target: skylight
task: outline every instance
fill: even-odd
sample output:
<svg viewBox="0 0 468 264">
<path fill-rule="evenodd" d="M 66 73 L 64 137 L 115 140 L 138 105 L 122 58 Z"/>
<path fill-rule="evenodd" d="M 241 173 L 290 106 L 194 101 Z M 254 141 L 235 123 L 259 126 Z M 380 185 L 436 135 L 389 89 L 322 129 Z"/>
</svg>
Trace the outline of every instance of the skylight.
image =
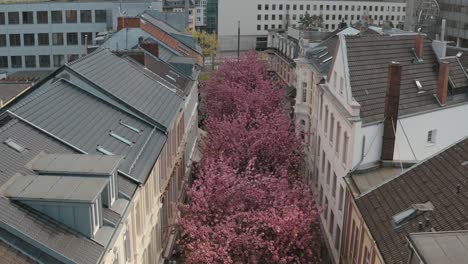
<svg viewBox="0 0 468 264">
<path fill-rule="evenodd" d="M 395 225 L 398 226 L 399 226 L 407 221 L 412 219 L 413 218 L 417 215 L 418 210 L 414 208 L 410 208 L 397 214 L 392 217 L 392 219 Z"/>
<path fill-rule="evenodd" d="M 14 139 L 9 138 L 4 141 L 4 142 L 7 146 L 21 153 L 22 152 L 26 149 L 20 145 L 13 140 Z"/>
<path fill-rule="evenodd" d="M 322 61 L 322 63 L 325 63 L 331 60 L 333 57 L 328 57 L 328 58 Z"/>
<path fill-rule="evenodd" d="M 173 77 L 169 75 L 166 75 L 166 77 L 170 79 L 174 82 L 176 82 L 176 79 Z"/>
<path fill-rule="evenodd" d="M 110 136 L 111 136 L 116 139 L 130 146 L 133 145 L 133 144 L 134 143 L 129 140 L 119 135 L 112 131 L 110 132 Z"/>
<path fill-rule="evenodd" d="M 327 55 L 328 53 L 328 51 L 324 52 L 326 53 L 321 54 L 318 58 L 321 58 Z"/>
<path fill-rule="evenodd" d="M 120 124 L 125 127 L 137 133 L 139 133 L 143 131 L 126 123 L 122 121 L 119 121 Z"/>
<path fill-rule="evenodd" d="M 113 153 L 109 151 L 102 147 L 103 146 L 98 145 L 96 150 L 101 153 L 105 155 L 114 155 Z"/>
</svg>

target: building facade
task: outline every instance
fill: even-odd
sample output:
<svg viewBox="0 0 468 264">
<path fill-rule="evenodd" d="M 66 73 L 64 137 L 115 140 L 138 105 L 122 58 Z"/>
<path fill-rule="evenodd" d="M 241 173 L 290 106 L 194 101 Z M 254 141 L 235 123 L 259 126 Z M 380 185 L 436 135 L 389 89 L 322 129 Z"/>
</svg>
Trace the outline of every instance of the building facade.
<svg viewBox="0 0 468 264">
<path fill-rule="evenodd" d="M 250 1 L 246 0 L 238 1 L 220 0 L 217 5 L 218 11 L 217 16 L 224 19 L 217 21 L 219 49 L 222 51 L 232 51 L 237 50 L 237 43 L 238 21 L 241 21 L 240 29 L 241 33 L 240 50 L 247 50 L 257 48 L 257 43 L 266 43 L 269 29 L 286 29 L 286 26 L 290 27 L 299 26 L 299 21 L 307 11 L 310 15 L 321 15 L 323 19 L 323 24 L 322 31 L 333 31 L 339 28 L 340 22 L 345 22 L 349 25 L 360 20 L 363 15 L 367 15 L 373 20 L 375 24 L 382 24 L 386 21 L 390 21 L 395 26 L 401 24 L 405 21 L 406 11 L 406 5 L 405 1 L 333 1 L 333 3 L 326 1 L 304 0 L 290 1 L 274 0 L 264 1 L 266 0 Z"/>
<path fill-rule="evenodd" d="M 201 29 L 204 30 L 206 25 L 206 14 L 207 0 L 197 0 L 195 4 L 195 25 L 197 29 Z"/>
<path fill-rule="evenodd" d="M 0 71 L 11 72 L 21 70 L 38 70 L 55 69 L 86 54 L 86 45 L 92 45 L 98 33 L 117 29 L 117 17 L 122 14 L 134 16 L 151 7 L 151 2 L 142 0 L 140 1 L 125 2 L 113 1 L 71 2 L 37 1 L 30 3 L 26 1 L 10 1 L 4 4 L 0 3 Z"/>
</svg>

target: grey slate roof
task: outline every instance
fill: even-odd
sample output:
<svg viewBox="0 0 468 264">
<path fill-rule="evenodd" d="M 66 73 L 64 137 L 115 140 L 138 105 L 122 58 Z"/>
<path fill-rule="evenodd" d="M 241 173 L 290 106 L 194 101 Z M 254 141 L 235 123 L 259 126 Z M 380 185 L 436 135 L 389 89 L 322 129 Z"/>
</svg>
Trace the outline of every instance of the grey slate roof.
<svg viewBox="0 0 468 264">
<path fill-rule="evenodd" d="M 356 199 L 356 203 L 362 216 L 366 223 L 386 263 L 407 263 L 409 251 L 406 242 L 406 236 L 411 233 L 418 232 L 418 222 L 425 223 L 425 219 L 428 215 L 423 213 L 396 229 L 392 223 L 392 217 L 416 204 L 430 202 L 435 206 L 432 215 L 431 226 L 437 231 L 447 231 L 468 230 L 468 183 L 466 174 L 468 157 L 468 139 L 466 138 L 456 144 L 413 167 L 402 174 Z M 456 193 L 459 187 L 460 192 Z"/>
<path fill-rule="evenodd" d="M 32 264 L 36 263 L 36 262 L 16 249 L 10 246 L 4 242 L 0 240 L 0 259 L 3 264 Z"/>
<path fill-rule="evenodd" d="M 6 231 L 31 244 L 31 251 L 40 246 L 41 251 L 47 248 L 58 260 L 60 256 L 78 263 L 88 264 L 97 263 L 105 250 L 102 246 L 92 241 L 49 218 L 10 200 L 0 194 L 0 230 Z M 4 116 L 0 118 L 0 149 L 0 186 L 2 186 L 17 173 L 25 174 L 23 175 L 34 173 L 24 166 L 28 163 L 42 151 L 46 151 L 50 153 L 72 153 L 75 151 L 56 141 L 28 125 L 16 119 L 6 118 Z M 26 151 L 18 152 L 2 143 L 9 138 L 10 138 L 27 149 Z M 6 237 L 0 232 L 1 238 Z"/>
<path fill-rule="evenodd" d="M 42 174 L 47 174 L 51 173 L 56 174 L 68 174 L 91 175 L 111 175 L 115 173 L 123 157 L 117 156 L 95 155 L 58 154 L 44 154 L 35 159 L 31 167 L 33 170 Z"/>
<path fill-rule="evenodd" d="M 185 32 L 186 30 L 186 20 L 185 13 L 183 12 L 161 12 L 157 10 L 146 10 L 145 13 L 155 18 L 163 21 L 175 29 L 180 32 Z"/>
<path fill-rule="evenodd" d="M 12 82 L 8 81 L 8 82 L 4 81 L 0 81 L 0 100 L 3 101 L 3 104 L 7 104 L 6 103 L 19 95 L 29 88 L 33 84 L 26 82 Z"/>
<path fill-rule="evenodd" d="M 333 62 L 333 58 L 336 49 L 336 45 L 339 37 L 335 35 L 325 40 L 317 46 L 313 48 L 308 49 L 306 52 L 306 58 L 315 68 L 319 70 L 322 75 L 327 75 Z M 331 59 L 328 58 L 332 57 Z"/>
<path fill-rule="evenodd" d="M 8 75 L 6 79 L 4 80 L 9 81 L 22 81 L 37 82 L 45 78 L 50 75 L 53 71 L 49 70 L 31 70 L 27 71 L 18 71 Z"/>
<path fill-rule="evenodd" d="M 12 181 L 5 190 L 5 196 L 14 200 L 41 201 L 53 202 L 54 201 L 59 202 L 92 203 L 102 192 L 109 182 L 108 178 L 99 177 L 73 176 L 74 177 L 57 175 L 15 175 Z"/>
<path fill-rule="evenodd" d="M 70 64 L 71 68 L 116 97 L 127 103 L 134 108 L 158 122 L 167 128 L 176 116 L 182 104 L 183 99 L 170 89 L 141 71 L 142 70 L 128 61 L 118 57 L 108 50 L 104 49 L 99 49 L 89 55 Z"/>
<path fill-rule="evenodd" d="M 415 36 L 346 36 L 346 40 L 352 95 L 361 106 L 361 110 L 360 114 L 364 123 L 383 120 L 385 98 L 386 94 L 388 69 L 388 64 L 393 61 L 399 62 L 403 65 L 402 74 L 399 114 L 401 115 L 419 112 L 440 107 L 433 95 L 435 94 L 437 88 L 438 72 L 433 70 L 433 65 L 437 63 L 437 59 L 432 49 L 431 42 L 426 38 L 423 54 L 423 62 L 415 64 L 412 61 L 415 57 L 412 50 L 415 46 Z M 415 80 L 419 80 L 423 86 L 425 93 L 419 93 L 415 84 Z"/>
<path fill-rule="evenodd" d="M 417 253 L 425 263 L 430 264 L 444 263 L 445 264 L 458 264 L 467 262 L 468 258 L 468 231 L 441 232 L 414 233 L 409 235 L 409 240 L 417 251 Z"/>
<path fill-rule="evenodd" d="M 78 87 L 64 80 L 58 80 L 53 84 L 51 80 L 29 94 L 19 103 L 11 107 L 11 111 L 20 117 L 89 154 L 103 154 L 98 151 L 98 145 L 116 155 L 120 155 L 126 158 L 118 168 L 123 172 L 133 176 L 137 181 L 144 182 L 149 174 L 167 138 L 163 133 L 150 124 L 98 98 Z M 111 132 L 129 141 L 130 145 L 112 136 Z M 141 131 L 138 133 L 124 126 L 121 121 Z"/>
</svg>

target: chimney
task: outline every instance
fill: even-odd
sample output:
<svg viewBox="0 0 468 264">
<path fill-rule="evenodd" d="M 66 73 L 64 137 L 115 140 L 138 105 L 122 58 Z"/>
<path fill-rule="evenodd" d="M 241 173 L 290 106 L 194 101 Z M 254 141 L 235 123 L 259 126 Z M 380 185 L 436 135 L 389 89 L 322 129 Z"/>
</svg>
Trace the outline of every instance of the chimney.
<svg viewBox="0 0 468 264">
<path fill-rule="evenodd" d="M 447 101 L 448 93 L 449 63 L 444 61 L 441 61 L 439 67 L 439 74 L 437 86 L 437 99 L 440 105 L 442 106 L 446 105 Z"/>
<path fill-rule="evenodd" d="M 140 26 L 140 18 L 138 17 L 118 17 L 117 26 L 117 30 L 119 31 L 124 28 L 139 28 Z"/>
<path fill-rule="evenodd" d="M 423 59 L 424 41 L 424 34 L 423 36 L 420 32 L 416 37 L 416 43 L 415 52 L 418 58 L 419 59 Z"/>
<path fill-rule="evenodd" d="M 441 41 L 445 41 L 445 37 L 446 23 L 446 19 L 442 19 L 441 28 L 441 34 L 440 39 Z"/>
<path fill-rule="evenodd" d="M 145 42 L 147 43 L 144 42 L 140 44 L 140 47 L 150 53 L 154 56 L 159 57 L 159 45 L 157 43 Z"/>
<path fill-rule="evenodd" d="M 388 71 L 387 92 L 385 100 L 384 118 L 384 130 L 382 147 L 381 154 L 381 160 L 385 161 L 389 161 L 393 160 L 394 151 L 395 145 L 395 132 L 397 128 L 398 113 L 399 107 L 400 88 L 401 84 L 402 65 L 397 62 L 393 62 L 389 64 Z"/>
</svg>

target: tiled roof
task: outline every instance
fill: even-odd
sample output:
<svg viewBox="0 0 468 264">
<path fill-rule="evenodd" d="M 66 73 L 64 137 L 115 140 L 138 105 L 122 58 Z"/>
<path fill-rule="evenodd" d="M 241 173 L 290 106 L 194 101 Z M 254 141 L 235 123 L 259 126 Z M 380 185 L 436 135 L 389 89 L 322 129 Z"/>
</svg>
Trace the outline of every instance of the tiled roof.
<svg viewBox="0 0 468 264">
<path fill-rule="evenodd" d="M 98 262 L 104 252 L 104 247 L 72 231 L 66 227 L 32 210 L 13 202 L 1 195 L 0 196 L 0 230 L 6 230 L 16 236 L 21 235 L 31 243 L 35 247 L 40 245 L 47 248 L 56 254 L 73 261 L 79 263 L 86 263 L 93 264 Z M 17 173 L 25 174 L 23 175 L 34 173 L 24 166 L 28 163 L 42 151 L 46 151 L 50 153 L 74 153 L 74 151 L 26 124 L 16 119 L 5 119 L 4 115 L 1 119 L 5 120 L 0 128 L 0 185 L 4 185 L 13 176 Z M 25 148 L 27 151 L 19 152 L 10 148 L 2 142 L 9 138 L 12 139 L 17 143 Z"/>
<path fill-rule="evenodd" d="M 32 85 L 31 83 L 27 82 L 12 82 L 0 81 L 0 100 L 5 104 L 14 98 L 19 95 Z"/>
<path fill-rule="evenodd" d="M 441 60 L 447 62 L 450 64 L 449 69 L 450 80 L 455 88 L 468 87 L 468 76 L 463 67 L 461 63 L 457 57 L 448 57 Z"/>
<path fill-rule="evenodd" d="M 413 63 L 415 56 L 412 49 L 415 47 L 415 36 L 347 36 L 346 40 L 349 70 L 352 93 L 353 98 L 361 105 L 361 110 L 360 115 L 364 122 L 378 121 L 383 120 L 385 99 L 387 86 L 388 68 L 388 64 L 393 61 L 399 62 L 403 65 L 402 72 L 400 103 L 400 115 L 414 113 L 424 110 L 440 107 L 433 95 L 434 95 L 437 89 L 438 72 L 434 70 L 434 65 L 437 64 L 437 59 L 432 49 L 431 43 L 428 38 L 425 41 L 422 63 Z M 419 93 L 414 81 L 419 80 L 423 86 L 425 93 Z"/>
<path fill-rule="evenodd" d="M 0 257 L 1 263 L 6 264 L 29 264 L 38 263 L 31 259 L 14 248 L 12 247 L 0 240 Z"/>
<path fill-rule="evenodd" d="M 104 49 L 100 49 L 82 59 L 73 62 L 70 67 L 105 90 L 161 124 L 167 128 L 176 116 L 183 102 L 182 98 L 162 84 L 152 78 L 143 72 L 140 67 L 136 67 L 133 63 L 118 57 L 108 50 Z"/>
<path fill-rule="evenodd" d="M 468 183 L 466 174 L 468 157 L 468 139 L 464 139 L 446 150 L 413 167 L 401 175 L 356 199 L 356 203 L 386 263 L 407 263 L 409 251 L 406 245 L 406 237 L 410 233 L 418 232 L 418 222 L 424 223 L 428 213 L 424 213 L 397 228 L 392 224 L 392 217 L 416 204 L 431 202 L 435 208 L 432 214 L 431 226 L 437 231 L 468 230 Z"/>
</svg>

